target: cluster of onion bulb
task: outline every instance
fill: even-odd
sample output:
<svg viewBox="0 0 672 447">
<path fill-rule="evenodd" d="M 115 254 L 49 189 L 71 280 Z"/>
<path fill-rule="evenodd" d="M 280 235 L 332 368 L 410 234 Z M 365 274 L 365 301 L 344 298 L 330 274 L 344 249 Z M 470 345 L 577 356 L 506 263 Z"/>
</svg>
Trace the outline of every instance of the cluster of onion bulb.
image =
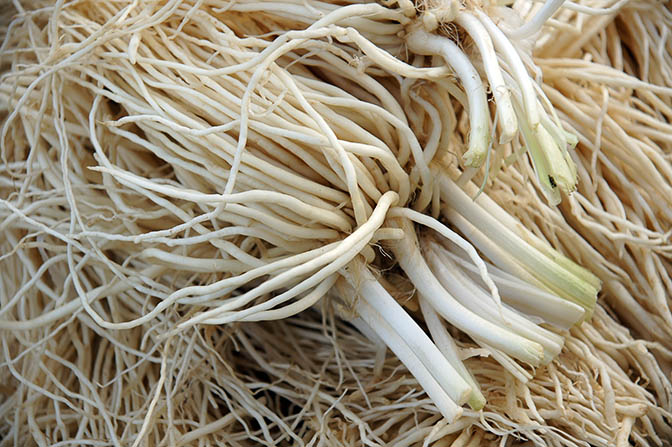
<svg viewBox="0 0 672 447">
<path fill-rule="evenodd" d="M 550 1 L 531 21 L 516 30 L 507 24 L 509 9 L 444 2 L 415 5 L 409 2 L 335 4 L 317 1 L 169 1 L 162 3 L 70 3 L 39 10 L 41 32 L 33 33 L 34 20 L 22 14 L 8 30 L 4 49 L 15 56 L 0 85 L 0 99 L 7 112 L 2 129 L 2 168 L 0 204 L 4 275 L 0 330 L 51 332 L 72 316 L 83 315 L 117 343 L 116 334 L 158 322 L 175 322 L 160 338 L 166 340 L 194 327 L 287 318 L 330 296 L 340 313 L 371 339 L 384 341 L 408 368 L 446 419 L 455 420 L 465 403 L 478 410 L 485 404 L 477 383 L 463 363 L 445 322 L 463 331 L 522 382 L 531 377 L 524 365 L 547 365 L 562 349 L 563 337 L 542 323 L 564 330 L 591 317 L 601 280 L 547 245 L 484 194 L 471 180 L 478 172 L 529 152 L 539 187 L 553 206 L 576 188 L 577 172 L 569 152 L 578 140 L 565 131 L 531 72 L 520 40 L 536 32 L 558 4 Z M 385 279 L 385 270 L 396 264 L 416 291 L 428 335 L 395 298 L 395 285 Z M 474 44 L 477 51 L 465 52 L 449 34 Z M 468 123 L 458 122 L 456 108 L 468 111 Z M 467 125 L 464 142 L 456 128 Z"/>
</svg>

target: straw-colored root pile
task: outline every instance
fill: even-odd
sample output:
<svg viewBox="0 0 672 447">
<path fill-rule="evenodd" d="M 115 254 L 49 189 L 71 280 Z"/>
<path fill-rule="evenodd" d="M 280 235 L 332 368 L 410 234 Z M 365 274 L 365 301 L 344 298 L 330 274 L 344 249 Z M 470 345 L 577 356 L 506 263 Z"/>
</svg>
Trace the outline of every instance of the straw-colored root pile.
<svg viewBox="0 0 672 447">
<path fill-rule="evenodd" d="M 571 446 L 592 445 L 628 445 L 628 439 L 642 445 L 658 445 L 670 436 L 653 393 L 631 380 L 634 376 L 646 381 L 652 360 L 644 343 L 633 340 L 611 317 L 599 309 L 595 328 L 575 329 L 563 354 L 526 384 L 518 383 L 490 358 L 478 357 L 478 349 L 468 342 L 464 347 L 476 356 L 467 361 L 481 383 L 488 403 L 483 412 L 469 412 L 452 424 L 444 424 L 432 404 L 398 360 L 390 356 L 340 320 L 313 312 L 283 321 L 243 325 L 231 331 L 214 329 L 181 337 L 162 348 L 152 344 L 141 350 L 141 330 L 133 330 L 115 344 L 79 321 L 41 343 L 39 351 L 27 353 L 12 365 L 12 377 L 3 391 L 8 397 L 2 408 L 4 445 L 37 445 L 105 437 L 113 426 L 121 444 L 131 443 L 144 428 L 148 445 L 214 445 L 225 442 L 235 445 L 323 443 L 327 445 L 359 445 L 370 441 L 380 445 L 452 445 L 458 438 L 467 445 L 499 445 L 504 436 L 512 446 L 529 439 L 537 445 Z M 19 398 L 25 403 L 20 408 L 15 404 Z"/>
<path fill-rule="evenodd" d="M 346 24 L 310 27 L 343 5 L 317 2 L 313 5 L 243 2 L 185 1 L 117 3 L 79 1 L 24 5 L 25 11 L 2 10 L 0 37 L 7 36 L 0 51 L 2 127 L 0 181 L 0 446 L 19 445 L 433 445 L 640 446 L 669 445 L 672 418 L 670 282 L 672 62 L 670 58 L 670 10 L 664 5 L 619 1 L 598 15 L 562 9 L 544 29 L 528 66 L 539 71 L 541 115 L 558 113 L 544 125 L 578 135 L 578 148 L 571 153 L 579 186 L 572 192 L 570 168 L 540 176 L 540 164 L 522 155 L 523 138 L 495 139 L 484 170 L 470 166 L 475 135 L 467 98 L 433 57 L 416 55 L 405 61 L 406 44 L 400 37 L 409 21 L 402 2 L 367 10 L 370 16 L 342 18 Z M 476 184 L 540 239 L 598 275 L 604 291 L 591 319 L 568 330 L 542 327 L 549 339 L 566 337 L 559 356 L 534 369 L 467 332 L 448 327 L 486 402 L 481 411 L 460 408 L 461 416 L 449 424 L 409 370 L 374 336 L 366 337 L 347 322 L 363 305 L 351 291 L 370 274 L 418 321 L 424 322 L 423 300 L 395 263 L 394 243 L 408 233 L 412 206 L 438 217 L 445 201 L 429 172 L 439 166 L 477 190 Z M 456 39 L 467 54 L 475 53 L 471 40 L 454 25 L 443 24 L 437 31 Z M 424 250 L 436 236 L 417 228 Z M 523 17 L 534 15 L 523 1 L 512 7 Z M 384 58 L 393 53 L 403 66 Z M 432 11 L 429 1 L 417 9 Z M 563 196 L 559 207 L 547 204 Z"/>
</svg>

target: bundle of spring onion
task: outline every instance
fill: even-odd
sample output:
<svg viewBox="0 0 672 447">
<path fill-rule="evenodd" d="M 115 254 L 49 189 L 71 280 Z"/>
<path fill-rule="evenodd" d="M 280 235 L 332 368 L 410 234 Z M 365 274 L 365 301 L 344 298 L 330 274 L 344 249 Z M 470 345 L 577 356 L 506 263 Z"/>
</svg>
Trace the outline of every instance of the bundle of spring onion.
<svg viewBox="0 0 672 447">
<path fill-rule="evenodd" d="M 576 259 L 587 265 L 603 280 L 606 300 L 623 321 L 637 334 L 655 343 L 655 352 L 668 375 L 672 369 L 670 335 L 672 331 L 670 308 L 670 249 L 671 221 L 669 191 L 672 175 L 669 159 L 672 148 L 670 118 L 672 114 L 672 72 L 671 45 L 666 36 L 672 23 L 672 14 L 666 4 L 620 2 L 594 22 L 576 24 L 573 33 L 584 36 L 579 45 L 569 49 L 546 42 L 535 59 L 544 76 L 543 87 L 565 127 L 577 135 L 580 142 L 574 158 L 580 177 L 579 188 L 558 208 L 549 208 L 533 189 L 505 176 L 499 176 L 488 192 L 502 204 L 512 204 L 506 209 L 521 219 L 525 225 L 555 241 L 552 245 L 573 251 Z M 524 163 L 511 172 L 512 176 L 532 174 Z M 669 390 L 659 398 L 669 408 Z M 521 202 L 529 205 L 526 212 L 519 206 Z"/>
<path fill-rule="evenodd" d="M 290 317 L 325 301 L 374 343 L 384 341 L 415 378 L 447 423 L 487 403 L 474 368 L 467 368 L 446 322 L 465 334 L 500 365 L 495 370 L 523 385 L 534 377 L 533 367 L 548 365 L 561 352 L 567 328 L 591 318 L 601 280 L 559 253 L 481 191 L 491 169 L 501 165 L 505 155 L 521 160 L 523 143 L 532 161 L 535 184 L 551 206 L 576 189 L 577 170 L 569 152 L 578 140 L 564 125 L 537 80 L 526 44 L 560 4 L 549 1 L 519 27 L 510 8 L 442 3 L 233 2 L 72 2 L 20 5 L 3 42 L 0 102 L 6 110 L 1 136 L 0 196 L 2 265 L 0 324 L 3 346 L 3 372 L 15 385 L 2 410 L 17 422 L 5 431 L 9 443 L 104 439 L 116 445 L 190 442 L 176 436 L 176 388 L 196 360 L 200 372 L 217 349 L 208 334 Z M 61 417 L 62 407 L 74 408 L 73 399 L 99 411 L 87 418 Z M 250 441 L 257 439 L 240 414 L 256 412 L 250 403 L 221 417 L 241 422 Z M 31 403 L 49 397 L 56 409 L 38 418 Z M 164 432 L 154 420 L 161 401 L 170 417 Z M 249 393 L 223 390 L 219 396 L 234 395 L 238 403 L 249 402 Z M 653 404 L 645 396 L 628 427 Z M 393 298 L 417 292 L 406 305 L 417 321 Z M 101 343 L 94 356 L 85 349 L 93 338 Z M 176 377 L 167 373 L 169 364 L 183 364 Z M 283 418 L 270 418 L 292 438 Z M 213 399 L 201 399 L 200 420 Z M 272 443 L 263 429 L 263 442 Z"/>
</svg>

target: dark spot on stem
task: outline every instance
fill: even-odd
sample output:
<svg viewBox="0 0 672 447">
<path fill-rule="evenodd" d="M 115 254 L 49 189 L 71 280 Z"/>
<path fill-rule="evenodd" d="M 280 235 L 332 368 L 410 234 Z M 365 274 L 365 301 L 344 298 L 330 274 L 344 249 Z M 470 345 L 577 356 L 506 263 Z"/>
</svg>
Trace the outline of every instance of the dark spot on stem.
<svg viewBox="0 0 672 447">
<path fill-rule="evenodd" d="M 550 174 L 548 177 L 548 179 L 553 189 L 554 188 L 557 186 L 557 185 L 554 179 Z"/>
</svg>

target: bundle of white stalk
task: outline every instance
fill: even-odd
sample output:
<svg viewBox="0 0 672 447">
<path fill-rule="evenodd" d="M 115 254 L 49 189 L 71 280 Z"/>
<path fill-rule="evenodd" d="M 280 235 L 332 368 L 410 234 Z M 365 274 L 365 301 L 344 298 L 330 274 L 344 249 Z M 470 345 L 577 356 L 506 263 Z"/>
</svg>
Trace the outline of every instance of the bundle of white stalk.
<svg viewBox="0 0 672 447">
<path fill-rule="evenodd" d="M 672 347 L 672 330 L 670 264 L 672 224 L 672 166 L 669 158 L 672 148 L 670 119 L 672 115 L 672 45 L 665 37 L 672 24 L 672 14 L 664 3 L 640 9 L 626 9 L 609 23 L 604 32 L 586 43 L 579 60 L 562 58 L 560 53 L 549 52 L 549 59 L 538 59 L 547 84 L 543 87 L 566 124 L 580 137 L 582 150 L 577 153 L 581 176 L 580 189 L 561 208 L 574 228 L 603 259 L 598 263 L 587 254 L 581 256 L 603 279 L 609 303 L 622 319 L 641 336 L 666 346 L 669 372 L 669 351 Z"/>
<path fill-rule="evenodd" d="M 651 342 L 646 343 L 659 362 L 645 361 L 649 385 L 660 407 L 651 413 L 659 413 L 658 435 L 669 438 L 672 388 L 670 373 L 672 369 L 670 298 L 672 291 L 670 263 L 670 189 L 672 182 L 670 119 L 672 115 L 672 64 L 670 43 L 666 37 L 672 23 L 669 7 L 662 3 L 621 3 L 601 18 L 597 33 L 594 22 L 546 32 L 534 62 L 541 68 L 544 80 L 543 88 L 565 127 L 578 136 L 579 144 L 574 156 L 580 178 L 578 190 L 558 207 L 548 207 L 540 188 L 529 181 L 533 176 L 533 167 L 523 159 L 512 169 L 490 177 L 489 194 L 527 228 L 573 255 L 576 260 L 590 267 L 603 280 L 606 303 L 636 334 Z M 574 34 L 582 43 L 569 51 L 565 46 L 567 34 Z"/>
<path fill-rule="evenodd" d="M 340 312 L 372 339 L 383 339 L 415 377 L 448 422 L 461 415 L 464 402 L 479 410 L 485 400 L 441 319 L 467 334 L 523 383 L 530 378 L 529 366 L 548 364 L 562 349 L 563 337 L 538 324 L 543 321 L 563 330 L 591 315 L 600 281 L 525 229 L 484 195 L 472 201 L 478 190 L 468 182 L 489 159 L 491 136 L 502 145 L 523 138 L 530 152 L 540 188 L 553 205 L 575 188 L 576 172 L 567 149 L 574 140 L 562 128 L 514 46 L 483 10 L 446 5 L 400 5 L 263 2 L 171 2 L 163 4 L 70 3 L 19 15 L 8 32 L 2 55 L 12 63 L 0 86 L 0 95 L 8 111 L 2 131 L 2 260 L 5 270 L 1 315 L 6 373 L 38 395 L 44 388 L 13 366 L 76 320 L 100 331 L 119 350 L 138 354 L 150 339 L 169 348 L 205 326 L 286 318 L 312 306 L 329 292 L 340 300 Z M 373 247 L 383 241 L 418 292 L 423 317 L 433 341 L 389 294 L 395 288 L 377 272 L 386 265 L 385 252 Z M 453 98 L 468 111 L 468 135 L 464 166 L 453 179 L 440 159 L 446 156 L 457 122 Z M 452 40 L 434 31 L 454 21 L 475 42 L 495 104 L 493 114 L 488 107 L 485 84 L 469 58 Z M 158 381 L 135 444 L 143 442 L 164 382 Z M 472 244 L 420 210 L 442 213 Z M 431 229 L 419 245 L 413 222 Z M 108 423 L 105 435 L 121 443 L 118 432 Z M 122 340 L 128 330 L 135 335 L 132 348 Z M 79 379 L 87 377 L 80 367 L 68 363 Z M 22 365 L 42 378 L 39 364 Z M 486 267 L 474 245 L 496 266 Z M 117 372 L 131 375 L 141 361 Z M 529 21 L 534 29 L 547 11 Z M 23 402 L 23 390 L 8 401 Z M 415 55 L 404 63 L 405 48 Z"/>
<path fill-rule="evenodd" d="M 555 241 L 554 246 L 574 251 L 576 259 L 587 265 L 603 280 L 606 300 L 622 320 L 640 336 L 657 343 L 655 351 L 668 376 L 672 366 L 672 315 L 670 311 L 672 285 L 670 281 L 672 169 L 669 158 L 672 148 L 670 119 L 672 115 L 672 45 L 666 37 L 672 23 L 672 14 L 665 3 L 618 2 L 618 6 L 599 18 L 601 32 L 594 31 L 596 23 L 580 23 L 568 33 L 581 37 L 581 45 L 569 49 L 560 43 L 568 29 L 546 32 L 535 62 L 540 68 L 544 78 L 543 88 L 565 127 L 577 135 L 580 143 L 575 155 L 580 179 L 578 190 L 558 208 L 548 208 L 529 183 L 520 180 L 530 175 L 529 166 L 521 165 L 507 178 L 503 174 L 489 191 L 502 204 L 510 204 L 507 210 L 518 216 L 525 226 Z M 660 402 L 670 409 L 669 381 L 665 378 L 666 386 L 656 385 L 659 390 L 667 389 L 660 397 Z"/>
</svg>

